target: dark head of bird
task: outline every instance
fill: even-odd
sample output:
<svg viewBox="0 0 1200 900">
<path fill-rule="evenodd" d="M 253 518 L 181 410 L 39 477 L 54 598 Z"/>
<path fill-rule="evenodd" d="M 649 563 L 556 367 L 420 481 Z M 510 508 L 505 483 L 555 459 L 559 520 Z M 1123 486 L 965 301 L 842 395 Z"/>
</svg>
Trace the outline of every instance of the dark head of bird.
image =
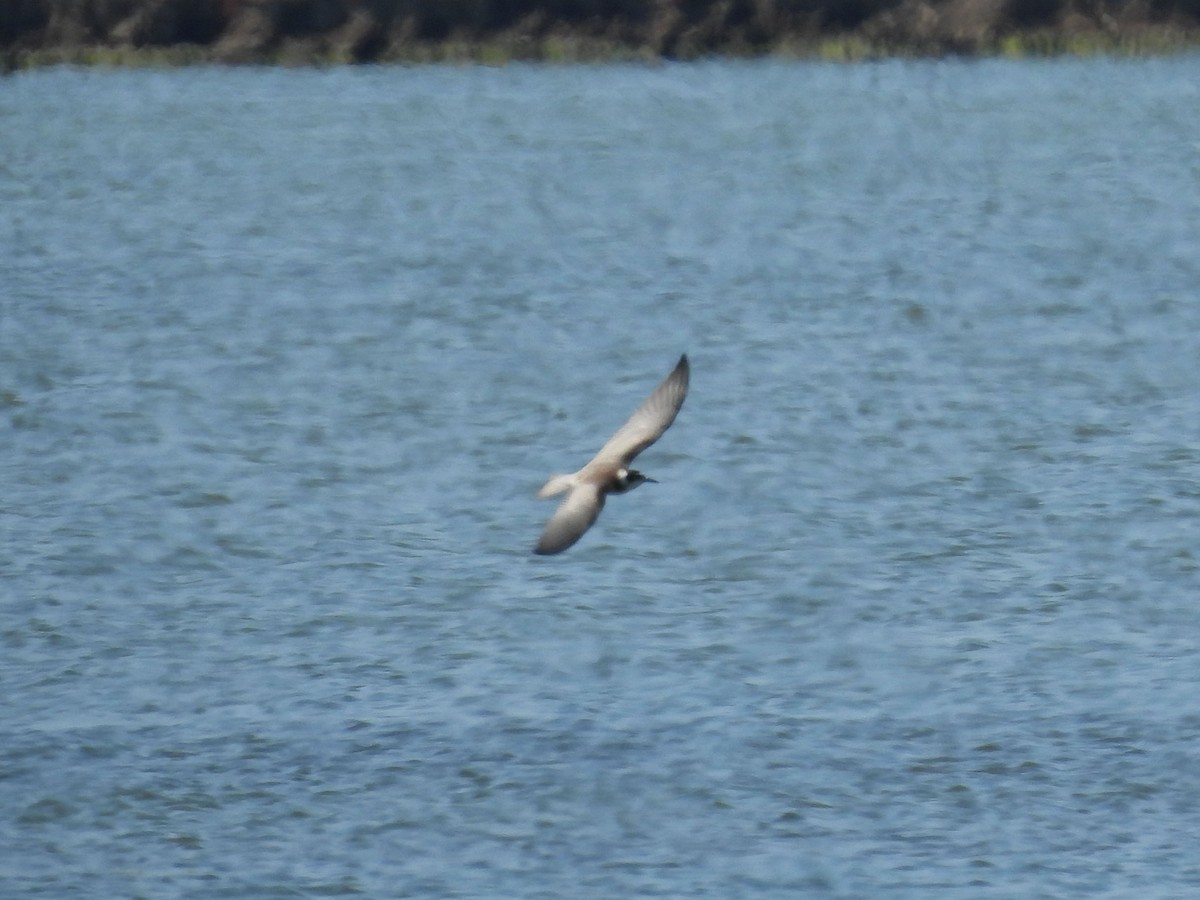
<svg viewBox="0 0 1200 900">
<path fill-rule="evenodd" d="M 625 493 L 630 491 L 645 482 L 658 483 L 655 479 L 651 478 L 636 470 L 631 469 L 627 470 L 621 469 L 608 487 L 608 493 Z"/>
</svg>

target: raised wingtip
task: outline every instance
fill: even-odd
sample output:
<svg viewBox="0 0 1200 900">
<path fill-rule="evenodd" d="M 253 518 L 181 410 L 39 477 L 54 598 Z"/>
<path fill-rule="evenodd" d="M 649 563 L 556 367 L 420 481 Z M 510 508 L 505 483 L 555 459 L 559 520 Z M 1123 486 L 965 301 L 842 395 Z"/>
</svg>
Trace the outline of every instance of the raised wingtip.
<svg viewBox="0 0 1200 900">
<path fill-rule="evenodd" d="M 681 355 L 673 374 L 680 374 L 684 380 L 690 380 L 690 365 L 688 357 L 686 353 Z"/>
</svg>

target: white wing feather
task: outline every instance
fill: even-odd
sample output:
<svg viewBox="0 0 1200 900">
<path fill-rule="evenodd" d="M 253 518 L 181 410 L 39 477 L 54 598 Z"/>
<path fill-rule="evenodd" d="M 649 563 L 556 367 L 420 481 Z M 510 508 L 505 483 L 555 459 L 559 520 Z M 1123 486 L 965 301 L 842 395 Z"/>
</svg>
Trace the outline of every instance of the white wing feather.
<svg viewBox="0 0 1200 900">
<path fill-rule="evenodd" d="M 579 484 L 570 491 L 546 525 L 535 549 L 535 553 L 545 555 L 558 553 L 572 546 L 593 524 L 604 504 L 604 495 L 597 484 Z"/>
<path fill-rule="evenodd" d="M 657 386 L 620 429 L 610 438 L 584 470 L 594 467 L 619 466 L 628 467 L 637 455 L 655 442 L 672 424 L 682 406 L 688 391 L 690 372 L 687 356 L 683 355 L 671 373 Z"/>
</svg>

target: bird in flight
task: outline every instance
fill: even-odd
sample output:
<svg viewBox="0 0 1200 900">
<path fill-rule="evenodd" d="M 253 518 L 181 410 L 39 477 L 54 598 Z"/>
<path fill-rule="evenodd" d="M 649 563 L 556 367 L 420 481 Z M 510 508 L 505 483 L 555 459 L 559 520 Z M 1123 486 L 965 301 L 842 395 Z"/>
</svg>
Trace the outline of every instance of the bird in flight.
<svg viewBox="0 0 1200 900">
<path fill-rule="evenodd" d="M 629 467 L 636 456 L 655 442 L 673 423 L 687 395 L 690 369 L 685 353 L 670 374 L 663 380 L 586 466 L 572 474 L 552 476 L 536 495 L 540 498 L 549 498 L 566 492 L 567 495 L 546 525 L 534 550 L 536 554 L 547 555 L 559 553 L 574 545 L 597 519 L 608 494 L 626 493 L 645 482 L 654 480 Z"/>
</svg>

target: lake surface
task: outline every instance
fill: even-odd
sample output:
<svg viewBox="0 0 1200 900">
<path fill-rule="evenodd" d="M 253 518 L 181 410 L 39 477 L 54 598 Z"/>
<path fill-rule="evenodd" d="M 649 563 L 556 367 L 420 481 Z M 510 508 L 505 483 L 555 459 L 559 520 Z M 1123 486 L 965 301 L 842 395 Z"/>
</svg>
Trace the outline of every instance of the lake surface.
<svg viewBox="0 0 1200 900">
<path fill-rule="evenodd" d="M 0 897 L 1180 897 L 1200 893 L 1200 376 L 1200 57 L 1165 60 L 827 64 L 768 62 L 660 66 L 346 69 L 40 70 L 0 80 Z M 529 553 L 553 506 L 532 497 L 548 475 L 580 467 L 686 350 L 693 364 L 691 395 L 673 428 L 637 464 L 661 483 L 612 499 L 592 532 L 557 558 Z"/>
</svg>

